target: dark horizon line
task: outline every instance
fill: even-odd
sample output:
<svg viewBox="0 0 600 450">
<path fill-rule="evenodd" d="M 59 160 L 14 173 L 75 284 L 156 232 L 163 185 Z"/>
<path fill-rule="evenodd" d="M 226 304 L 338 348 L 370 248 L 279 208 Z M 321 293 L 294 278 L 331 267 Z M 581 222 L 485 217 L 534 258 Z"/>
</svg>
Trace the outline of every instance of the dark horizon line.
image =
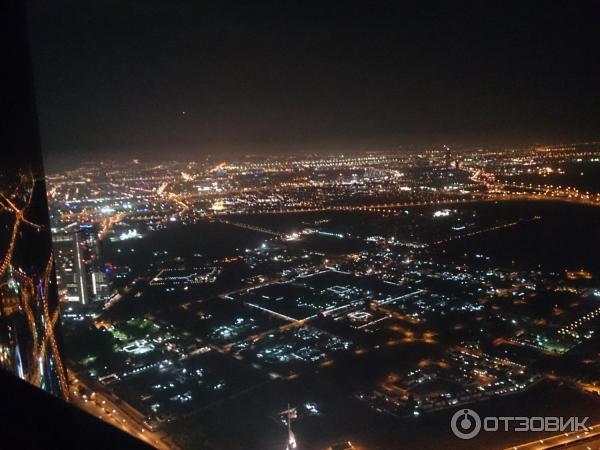
<svg viewBox="0 0 600 450">
<path fill-rule="evenodd" d="M 303 145 L 294 146 L 288 150 L 280 148 L 276 151 L 265 146 L 263 150 L 237 149 L 227 147 L 227 151 L 220 154 L 220 150 L 207 151 L 196 155 L 189 154 L 194 150 L 169 150 L 174 156 L 168 160 L 158 153 L 168 151 L 164 148 L 159 148 L 140 150 L 114 148 L 106 158 L 94 158 L 84 153 L 78 158 L 70 152 L 63 157 L 59 157 L 55 154 L 48 155 L 44 150 L 44 165 L 47 172 L 73 170 L 83 165 L 101 162 L 124 162 L 136 160 L 143 162 L 198 162 L 202 160 L 218 160 L 225 161 L 238 158 L 263 157 L 276 158 L 353 155 L 360 154 L 380 154 L 409 153 L 432 150 L 440 150 L 445 145 L 456 151 L 471 151 L 479 149 L 494 150 L 521 150 L 534 147 L 557 147 L 571 145 L 587 145 L 600 144 L 600 137 L 572 140 L 541 141 L 533 140 L 521 143 L 507 142 L 503 143 L 467 142 L 450 141 L 425 144 L 408 143 L 391 146 L 379 146 L 343 149 L 299 150 Z M 102 150 L 95 149 L 89 153 L 101 153 Z M 119 155 L 111 152 L 127 152 Z M 305 146 L 310 147 L 310 143 Z"/>
</svg>

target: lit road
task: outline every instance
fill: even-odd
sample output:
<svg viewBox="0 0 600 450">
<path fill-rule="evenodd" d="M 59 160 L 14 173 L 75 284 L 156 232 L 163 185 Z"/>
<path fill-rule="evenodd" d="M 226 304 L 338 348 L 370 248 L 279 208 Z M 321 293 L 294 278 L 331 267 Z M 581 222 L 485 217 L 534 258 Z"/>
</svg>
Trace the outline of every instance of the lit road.
<svg viewBox="0 0 600 450">
<path fill-rule="evenodd" d="M 589 431 L 571 432 L 567 432 L 554 436 L 507 448 L 506 450 L 537 450 L 560 449 L 583 450 L 587 449 L 592 450 L 600 449 L 600 425 L 596 425 L 588 427 Z"/>
<path fill-rule="evenodd" d="M 460 235 L 451 236 L 451 237 L 433 242 L 434 245 L 438 245 L 453 241 L 472 237 L 490 232 L 496 231 L 520 225 L 521 223 L 536 221 L 542 219 L 538 216 L 535 216 L 531 219 L 527 220 L 521 219 L 507 223 L 475 231 L 470 232 Z"/>
<path fill-rule="evenodd" d="M 143 423 L 144 418 L 142 414 L 122 401 L 117 404 L 117 398 L 108 393 L 102 392 L 97 389 L 92 389 L 69 373 L 70 377 L 71 403 L 77 406 L 92 415 L 118 428 L 160 450 L 179 449 L 164 432 L 158 431 L 150 431 Z M 84 388 L 84 395 L 79 395 L 79 388 Z"/>
<path fill-rule="evenodd" d="M 256 289 L 274 284 L 281 282 L 279 279 L 268 279 L 263 282 L 250 286 L 244 287 L 223 293 L 219 294 L 218 297 L 223 300 L 227 299 L 230 300 L 232 295 L 244 292 L 248 292 Z"/>
<path fill-rule="evenodd" d="M 293 207 L 273 209 L 258 209 L 249 211 L 241 210 L 213 211 L 205 217 L 215 219 L 219 216 L 230 215 L 290 214 L 303 213 L 332 212 L 390 212 L 394 210 L 415 207 L 455 205 L 474 203 L 491 202 L 530 201 L 528 202 L 551 201 L 579 204 L 589 206 L 600 206 L 600 197 L 596 197 L 578 194 L 543 192 L 539 193 L 527 191 L 517 192 L 493 192 L 482 194 L 474 194 L 470 197 L 460 198 L 451 198 L 421 201 L 360 205 L 317 205 L 309 207 Z"/>
<path fill-rule="evenodd" d="M 224 219 L 217 219 L 218 222 L 241 228 L 263 233 L 281 238 L 285 235 L 282 233 L 276 232 L 267 228 L 254 225 L 236 222 Z"/>
</svg>

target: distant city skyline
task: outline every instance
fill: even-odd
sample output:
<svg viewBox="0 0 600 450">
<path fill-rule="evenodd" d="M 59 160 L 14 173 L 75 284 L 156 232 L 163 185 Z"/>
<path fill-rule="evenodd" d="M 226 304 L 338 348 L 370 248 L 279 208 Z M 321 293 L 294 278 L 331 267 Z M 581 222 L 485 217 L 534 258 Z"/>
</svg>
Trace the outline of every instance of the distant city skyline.
<svg viewBox="0 0 600 450">
<path fill-rule="evenodd" d="M 496 448 L 541 449 L 563 444 L 596 446 L 600 440 L 598 326 L 600 315 L 600 176 L 600 142 L 531 147 L 457 149 L 447 146 L 403 153 L 361 153 L 325 156 L 234 157 L 219 154 L 209 161 L 171 160 L 102 160 L 46 176 L 67 362 L 75 376 L 70 388 L 72 401 L 90 413 L 162 449 L 269 449 L 336 450 L 374 450 L 396 448 L 400 438 L 404 448 Z M 588 417 L 594 433 L 543 434 L 546 444 L 539 446 L 541 434 L 484 431 L 470 440 L 461 440 L 449 423 L 466 408 L 482 415 Z M 470 431 L 462 422 L 456 429 Z"/>
</svg>

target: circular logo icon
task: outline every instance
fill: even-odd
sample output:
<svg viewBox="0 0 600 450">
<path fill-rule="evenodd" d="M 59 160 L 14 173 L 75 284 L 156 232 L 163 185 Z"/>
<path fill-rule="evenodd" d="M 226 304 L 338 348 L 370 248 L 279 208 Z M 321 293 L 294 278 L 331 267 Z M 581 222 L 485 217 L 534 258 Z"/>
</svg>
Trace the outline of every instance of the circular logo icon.
<svg viewBox="0 0 600 450">
<path fill-rule="evenodd" d="M 471 439 L 478 435 L 481 429 L 481 418 L 476 412 L 470 409 L 460 409 L 452 416 L 451 423 L 451 428 L 455 436 L 461 439 Z"/>
</svg>

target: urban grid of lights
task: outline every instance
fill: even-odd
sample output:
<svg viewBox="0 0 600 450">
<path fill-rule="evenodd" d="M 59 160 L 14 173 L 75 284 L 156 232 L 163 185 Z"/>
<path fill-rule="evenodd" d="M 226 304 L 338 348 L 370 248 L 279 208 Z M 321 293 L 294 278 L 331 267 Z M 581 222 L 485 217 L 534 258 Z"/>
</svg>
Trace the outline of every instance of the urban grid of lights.
<svg viewBox="0 0 600 450">
<path fill-rule="evenodd" d="M 68 388 L 64 367 L 58 346 L 55 331 L 60 315 L 58 304 L 51 309 L 49 298 L 49 288 L 53 271 L 53 255 L 49 254 L 45 269 L 41 277 L 25 273 L 21 268 L 13 266 L 13 260 L 15 249 L 18 244 L 21 227 L 27 226 L 39 231 L 44 226 L 31 222 L 27 217 L 27 212 L 30 207 L 37 181 L 31 172 L 24 182 L 29 184 L 27 191 L 27 199 L 24 205 L 20 207 L 4 193 L 0 193 L 0 209 L 14 216 L 11 237 L 5 254 L 0 265 L 0 279 L 4 279 L 8 272 L 15 281 L 7 281 L 18 291 L 20 307 L 25 314 L 32 343 L 32 350 L 31 361 L 39 362 L 29 365 L 27 372 L 22 374 L 25 379 L 38 386 L 41 384 L 42 373 L 48 362 L 48 351 L 52 355 L 59 381 L 60 389 L 64 398 L 68 398 Z M 37 320 L 34 310 L 41 311 L 43 320 Z"/>
</svg>

